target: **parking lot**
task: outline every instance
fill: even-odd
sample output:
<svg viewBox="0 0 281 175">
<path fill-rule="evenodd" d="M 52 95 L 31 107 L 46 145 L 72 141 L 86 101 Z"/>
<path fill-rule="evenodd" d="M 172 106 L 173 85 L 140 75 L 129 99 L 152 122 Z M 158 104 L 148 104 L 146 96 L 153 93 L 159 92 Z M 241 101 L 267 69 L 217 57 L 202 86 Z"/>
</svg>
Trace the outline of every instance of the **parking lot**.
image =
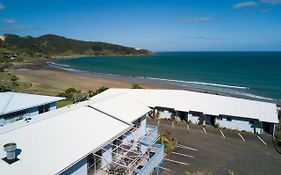
<svg viewBox="0 0 281 175">
<path fill-rule="evenodd" d="M 167 155 L 160 167 L 161 174 L 185 174 L 186 171 L 211 171 L 215 175 L 226 175 L 229 170 L 233 170 L 235 174 L 251 174 L 255 175 L 272 174 L 280 174 L 281 160 L 281 155 L 277 152 L 273 146 L 271 138 L 269 135 L 262 135 L 258 136 L 254 134 L 223 129 L 222 130 L 207 126 L 204 131 L 203 127 L 196 125 L 191 125 L 187 126 L 185 122 L 178 122 L 173 126 L 170 121 L 161 120 L 159 124 L 159 131 L 163 131 L 167 130 L 171 132 L 172 137 L 176 138 L 178 144 L 171 154 Z M 148 123 L 156 124 L 158 123 L 149 119 Z"/>
</svg>

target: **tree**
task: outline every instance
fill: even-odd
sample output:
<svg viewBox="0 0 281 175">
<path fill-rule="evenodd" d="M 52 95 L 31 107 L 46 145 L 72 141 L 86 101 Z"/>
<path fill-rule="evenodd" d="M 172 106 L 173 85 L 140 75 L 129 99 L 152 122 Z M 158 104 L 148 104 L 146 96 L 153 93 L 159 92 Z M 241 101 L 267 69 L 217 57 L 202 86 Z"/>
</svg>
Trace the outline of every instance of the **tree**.
<svg viewBox="0 0 281 175">
<path fill-rule="evenodd" d="M 68 99 L 74 99 L 74 95 L 75 96 L 77 96 L 77 94 L 81 94 L 81 91 L 74 88 L 69 88 L 67 89 L 62 93 L 59 94 L 59 96 L 66 97 Z M 76 98 L 78 97 L 75 97 Z"/>
</svg>

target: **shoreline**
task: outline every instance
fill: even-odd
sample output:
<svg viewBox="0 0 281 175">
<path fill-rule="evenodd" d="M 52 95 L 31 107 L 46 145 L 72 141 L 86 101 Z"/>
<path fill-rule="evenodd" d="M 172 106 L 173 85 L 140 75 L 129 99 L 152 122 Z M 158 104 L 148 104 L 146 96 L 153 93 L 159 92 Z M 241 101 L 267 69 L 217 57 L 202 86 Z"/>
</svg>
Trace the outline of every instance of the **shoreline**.
<svg viewBox="0 0 281 175">
<path fill-rule="evenodd" d="M 108 57 L 108 56 L 112 57 L 125 56 L 123 57 L 130 56 L 148 56 L 156 53 L 157 52 L 152 52 L 148 54 L 136 54 L 120 55 L 69 55 L 55 56 L 51 56 L 53 57 L 45 60 L 46 61 L 53 61 L 60 60 L 69 59 L 76 58 L 91 57 Z"/>
<path fill-rule="evenodd" d="M 53 65 L 48 64 L 48 61 L 38 61 L 34 62 L 30 62 L 20 63 L 15 64 L 12 68 L 6 69 L 10 72 L 21 78 L 19 79 L 21 80 L 30 82 L 34 85 L 26 91 L 33 92 L 46 93 L 50 95 L 54 95 L 58 92 L 61 92 L 68 88 L 72 87 L 84 91 L 93 90 L 103 86 L 110 88 L 131 88 L 132 84 L 138 84 L 145 88 L 156 89 L 171 89 L 188 90 L 193 91 L 213 94 L 247 99 L 254 100 L 270 102 L 281 104 L 281 100 L 275 100 L 263 99 L 259 98 L 253 94 L 253 96 L 249 96 L 241 94 L 235 94 L 228 92 L 223 92 L 213 89 L 205 87 L 205 88 L 200 87 L 196 86 L 184 86 L 176 83 L 172 81 L 170 82 L 161 81 L 156 79 L 148 79 L 145 77 L 135 77 L 114 75 L 98 73 L 92 73 L 84 71 L 75 70 L 70 68 Z"/>
<path fill-rule="evenodd" d="M 47 64 L 46 61 L 37 61 L 35 62 L 28 62 L 16 63 L 10 68 L 5 70 L 19 77 L 21 82 L 22 81 L 28 82 L 32 83 L 32 87 L 28 89 L 24 90 L 25 92 L 45 94 L 48 95 L 56 95 L 61 92 L 62 92 L 68 88 L 75 88 L 85 92 L 89 90 L 94 90 L 100 87 L 104 86 L 110 88 L 131 88 L 133 83 L 135 84 L 134 80 L 118 80 L 116 79 L 97 76 L 93 76 L 88 74 L 83 74 L 72 71 L 69 71 L 58 68 L 53 67 Z M 140 84 L 145 88 L 156 88 L 160 89 L 160 87 L 155 84 L 148 84 Z"/>
</svg>

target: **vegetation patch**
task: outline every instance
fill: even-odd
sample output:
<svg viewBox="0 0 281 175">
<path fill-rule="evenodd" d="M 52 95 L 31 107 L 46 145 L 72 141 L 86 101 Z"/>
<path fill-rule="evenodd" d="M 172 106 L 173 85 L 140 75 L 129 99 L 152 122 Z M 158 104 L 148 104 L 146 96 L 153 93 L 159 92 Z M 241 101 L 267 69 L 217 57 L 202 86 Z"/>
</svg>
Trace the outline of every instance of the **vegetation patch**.
<svg viewBox="0 0 281 175">
<path fill-rule="evenodd" d="M 138 84 L 132 84 L 131 90 L 132 89 L 145 89 L 143 87 Z"/>
<path fill-rule="evenodd" d="M 10 90 L 18 91 L 25 90 L 31 87 L 32 85 L 31 83 L 27 82 L 25 82 L 19 81 L 19 77 L 16 76 L 10 73 L 6 72 L 0 72 L 0 91 L 12 91 Z"/>
<path fill-rule="evenodd" d="M 57 103 L 57 108 L 63 107 L 71 104 L 87 100 L 96 95 L 108 89 L 109 88 L 104 87 L 100 87 L 94 91 L 92 90 L 87 91 L 89 92 L 82 93 L 81 90 L 80 90 L 73 88 L 69 88 L 67 89 L 63 92 L 58 95 L 58 96 L 65 97 L 66 99 L 61 101 Z"/>
<path fill-rule="evenodd" d="M 17 35 L 9 34 L 5 34 L 5 41 L 0 43 L 0 47 L 2 51 L 10 57 L 16 55 L 16 56 L 25 60 L 31 60 L 36 58 L 36 60 L 41 59 L 48 59 L 56 57 L 86 55 L 139 55 L 143 55 L 151 53 L 147 50 L 141 49 L 136 49 L 132 47 L 127 47 L 109 43 L 101 42 L 95 42 L 76 40 L 67 38 L 60 36 L 49 34 L 38 37 L 34 37 L 30 36 L 22 37 Z"/>
<path fill-rule="evenodd" d="M 177 141 L 173 138 L 171 136 L 171 132 L 170 132 L 166 130 L 167 131 L 161 132 L 160 132 L 159 136 L 159 140 L 156 142 L 159 144 L 163 144 L 164 146 L 164 150 L 165 154 L 170 154 L 173 150 L 177 143 Z"/>
</svg>

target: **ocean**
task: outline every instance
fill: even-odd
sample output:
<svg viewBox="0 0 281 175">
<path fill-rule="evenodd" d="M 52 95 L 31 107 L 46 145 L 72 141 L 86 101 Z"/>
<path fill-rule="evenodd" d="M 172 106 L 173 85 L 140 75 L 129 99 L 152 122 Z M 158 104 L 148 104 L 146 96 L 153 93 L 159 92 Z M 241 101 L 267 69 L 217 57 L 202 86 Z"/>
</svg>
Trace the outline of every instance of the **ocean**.
<svg viewBox="0 0 281 175">
<path fill-rule="evenodd" d="M 85 57 L 66 59 L 53 62 L 50 62 L 51 65 L 66 69 L 83 72 L 86 72 L 98 75 L 105 75 L 115 77 L 119 76 L 158 81 L 162 83 L 173 84 L 184 87 L 197 88 L 233 94 L 238 94 L 246 96 L 264 99 L 281 99 L 281 52 L 160 52 L 145 56 L 103 56 Z"/>
</svg>

